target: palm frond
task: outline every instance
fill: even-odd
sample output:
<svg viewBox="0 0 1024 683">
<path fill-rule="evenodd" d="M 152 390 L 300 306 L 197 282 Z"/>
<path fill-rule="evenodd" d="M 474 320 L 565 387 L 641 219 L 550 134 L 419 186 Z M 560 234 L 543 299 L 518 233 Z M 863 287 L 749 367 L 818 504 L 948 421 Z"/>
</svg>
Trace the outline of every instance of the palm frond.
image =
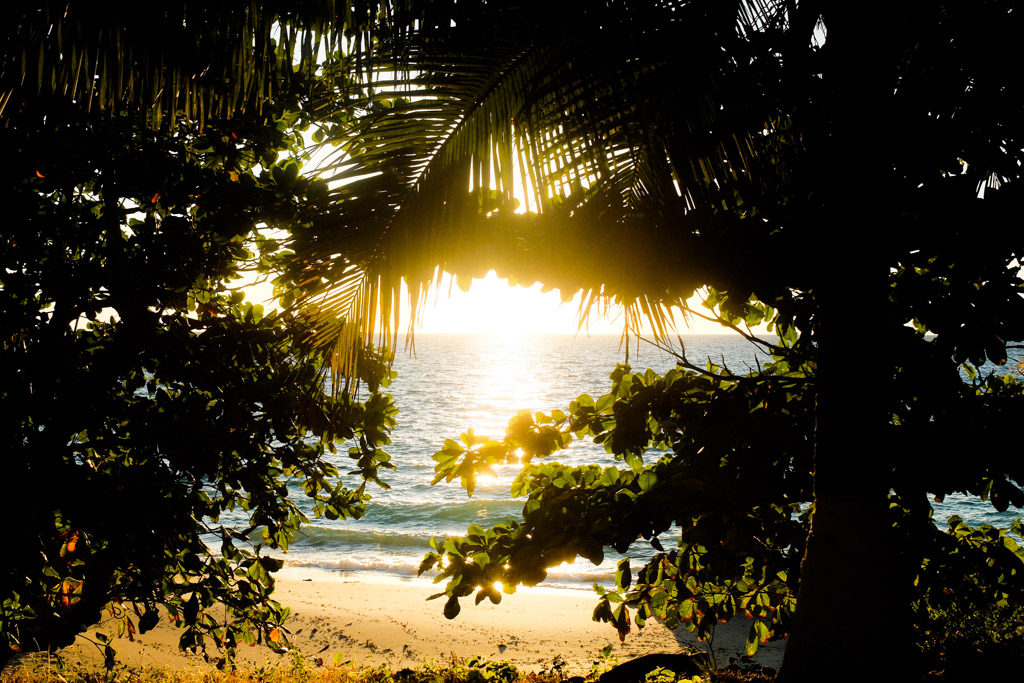
<svg viewBox="0 0 1024 683">
<path fill-rule="evenodd" d="M 0 34 L 0 109 L 25 96 L 62 97 L 91 110 L 140 112 L 153 125 L 183 117 L 202 122 L 210 116 L 229 117 L 245 110 L 258 109 L 271 98 L 310 78 L 317 71 L 320 55 L 338 52 L 346 35 L 362 46 L 368 45 L 367 27 L 386 27 L 393 8 L 385 1 L 337 3 L 333 0 L 214 2 L 142 3 L 113 0 L 99 3 L 73 0 L 39 0 L 19 3 L 7 11 Z"/>
<path fill-rule="evenodd" d="M 624 304 L 628 325 L 647 318 L 662 338 L 672 327 L 664 307 L 678 303 L 728 265 L 695 262 L 697 241 L 715 237 L 717 213 L 733 211 L 753 195 L 769 192 L 779 178 L 763 175 L 765 156 L 777 153 L 784 117 L 766 101 L 749 102 L 751 79 L 770 75 L 754 63 L 750 36 L 777 23 L 778 4 L 699 2 L 626 3 L 610 0 L 604 3 L 562 3 L 572 22 L 540 12 L 542 2 L 494 7 L 455 7 L 374 48 L 374 75 L 360 100 L 346 104 L 358 113 L 332 140 L 341 150 L 328 168 L 336 185 L 337 215 L 316 227 L 318 244 L 308 269 L 322 269 L 326 255 L 343 252 L 353 229 L 373 240 L 372 257 L 362 265 L 368 299 L 393 302 L 403 277 L 420 301 L 441 268 L 460 276 L 482 275 L 491 268 L 520 282 L 540 281 L 569 295 L 583 289 L 587 303 L 612 297 Z M 327 340 L 357 315 L 352 298 L 335 298 L 327 276 L 321 289 L 306 296 L 319 310 L 319 328 Z M 530 213 L 517 215 L 517 182 L 525 191 Z M 397 328 L 394 306 L 384 330 L 389 337 Z M 363 334 L 372 334 L 374 323 L 362 323 Z"/>
</svg>

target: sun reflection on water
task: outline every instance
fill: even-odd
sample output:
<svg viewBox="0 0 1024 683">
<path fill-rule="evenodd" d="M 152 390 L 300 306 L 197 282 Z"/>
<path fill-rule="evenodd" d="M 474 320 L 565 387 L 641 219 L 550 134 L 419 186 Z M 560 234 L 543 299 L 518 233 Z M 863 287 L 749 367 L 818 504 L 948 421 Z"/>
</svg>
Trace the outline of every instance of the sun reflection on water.
<svg viewBox="0 0 1024 683">
<path fill-rule="evenodd" d="M 552 392 L 552 384 L 559 381 L 558 377 L 546 374 L 533 358 L 532 347 L 527 336 L 503 334 L 487 336 L 482 344 L 474 345 L 472 363 L 474 368 L 463 376 L 462 396 L 476 433 L 494 438 L 502 438 L 509 419 L 521 410 L 547 410 L 554 406 L 545 406 L 545 396 Z"/>
</svg>

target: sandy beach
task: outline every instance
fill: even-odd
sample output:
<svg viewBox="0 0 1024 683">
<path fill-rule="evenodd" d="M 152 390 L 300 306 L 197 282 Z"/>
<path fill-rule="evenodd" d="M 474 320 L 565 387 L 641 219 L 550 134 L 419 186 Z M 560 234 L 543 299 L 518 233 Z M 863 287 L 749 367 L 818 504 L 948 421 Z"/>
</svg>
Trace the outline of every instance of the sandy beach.
<svg viewBox="0 0 1024 683">
<path fill-rule="evenodd" d="M 673 632 L 651 621 L 642 631 L 632 631 L 621 645 L 612 626 L 590 620 L 597 596 L 585 591 L 530 589 L 505 596 L 500 605 L 465 601 L 461 614 L 451 622 L 442 615 L 443 600 L 425 601 L 438 588 L 427 583 L 414 581 L 339 580 L 324 573 L 323 577 L 278 579 L 277 598 L 294 611 L 288 624 L 292 645 L 311 663 L 350 662 L 352 666 L 390 665 L 393 669 L 414 668 L 432 660 L 441 663 L 477 655 L 496 661 L 507 661 L 524 671 L 538 671 L 551 666 L 554 657 L 561 656 L 568 665 L 568 673 L 586 675 L 606 645 L 615 644 L 612 656 L 624 661 L 650 652 L 676 652 L 705 645 L 681 629 Z M 210 667 L 201 655 L 181 653 L 176 647 L 180 632 L 164 619 L 158 627 L 129 641 L 125 638 L 114 640 L 119 662 L 130 667 Z M 718 663 L 723 666 L 740 658 L 749 621 L 738 619 L 719 627 L 714 642 Z M 240 665 L 260 666 L 290 663 L 290 654 L 279 655 L 263 647 L 242 647 L 238 650 Z M 103 658 L 96 646 L 80 637 L 77 643 L 61 652 L 70 664 L 100 666 Z M 784 641 L 764 645 L 754 661 L 759 665 L 779 667 Z M 114 624 L 99 624 L 95 630 L 113 632 Z M 32 659 L 37 663 L 46 659 L 37 654 Z"/>
</svg>

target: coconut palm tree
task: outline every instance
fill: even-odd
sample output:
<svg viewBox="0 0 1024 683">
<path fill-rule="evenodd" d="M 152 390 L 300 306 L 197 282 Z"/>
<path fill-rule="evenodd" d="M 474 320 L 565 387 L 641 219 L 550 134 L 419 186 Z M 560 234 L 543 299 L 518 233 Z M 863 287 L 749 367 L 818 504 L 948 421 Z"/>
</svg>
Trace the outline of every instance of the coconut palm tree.
<svg viewBox="0 0 1024 683">
<path fill-rule="evenodd" d="M 783 34 L 785 8 L 767 3 L 569 3 L 556 10 L 534 3 L 432 7 L 413 32 L 398 32 L 395 39 L 375 44 L 361 61 L 372 64 L 362 97 L 348 101 L 356 116 L 327 136 L 337 150 L 321 171 L 342 186 L 334 192 L 340 211 L 295 242 L 307 263 L 300 276 L 304 298 L 317 303 L 324 337 L 334 339 L 343 322 L 362 318 L 352 313 L 383 301 L 385 324 L 397 318 L 397 281 L 409 280 L 415 301 L 422 298 L 441 266 L 466 282 L 492 268 L 521 282 L 538 281 L 569 294 L 585 289 L 588 305 L 608 296 L 624 303 L 630 320 L 649 318 L 663 333 L 669 326 L 663 305 L 681 304 L 703 283 L 741 279 L 746 256 L 701 246 L 719 239 L 740 204 L 761 206 L 781 190 L 786 178 L 763 161 L 798 156 L 785 106 L 757 84 L 784 78 L 779 58 L 743 63 Z M 356 231 L 374 244 L 369 265 L 344 257 Z M 748 239 L 765 240 L 764 230 L 750 222 Z M 346 72 L 357 59 L 351 55 L 336 67 Z"/>
<path fill-rule="evenodd" d="M 702 284 L 715 288 L 724 320 L 741 319 L 755 299 L 779 311 L 778 323 L 799 328 L 818 365 L 813 387 L 816 402 L 814 516 L 802 568 L 797 614 L 780 680 L 817 680 L 826 668 L 837 679 L 862 675 L 829 669 L 836 636 L 825 626 L 841 612 L 845 633 L 869 632 L 909 657 L 908 565 L 880 560 L 901 555 L 889 516 L 888 491 L 922 462 L 899 459 L 885 396 L 902 384 L 923 343 L 937 362 L 924 371 L 956 376 L 948 358 L 1003 361 L 1006 340 L 1024 338 L 1024 329 L 1003 314 L 982 319 L 932 307 L 946 279 L 925 265 L 953 257 L 960 277 L 984 294 L 964 294 L 963 306 L 979 310 L 1020 309 L 1016 280 L 985 291 L 972 268 L 952 256 L 962 235 L 934 210 L 937 198 L 993 241 L 1005 234 L 1012 215 L 1003 202 L 978 203 L 978 186 L 1009 185 L 1015 194 L 1023 145 L 1008 123 L 1023 111 L 1017 89 L 985 68 L 986 59 L 1013 60 L 1007 50 L 1020 13 L 997 1 L 972 10 L 957 1 L 934 6 L 837 6 L 816 2 L 527 2 L 437 4 L 379 44 L 353 118 L 329 133 L 339 152 L 323 170 L 336 182 L 337 213 L 295 237 L 294 247 L 304 260 L 292 277 L 299 299 L 314 304 L 321 335 L 347 349 L 353 339 L 372 336 L 378 312 L 388 339 L 398 318 L 399 279 L 408 280 L 416 307 L 442 268 L 462 279 L 496 269 L 501 276 L 585 294 L 583 312 L 605 297 L 622 304 L 631 318 L 646 317 L 662 336 L 669 330 L 664 306 L 680 305 Z M 933 341 L 904 334 L 909 317 L 923 330 L 950 330 Z M 1007 41 L 979 41 L 985 21 L 1000 27 Z M 917 508 L 926 507 L 924 484 L 905 488 Z M 1013 264 L 1017 247 L 1006 247 L 994 261 Z M 881 675 L 905 681 L 906 670 L 897 664 Z M 884 616 L 864 606 L 865 588 Z M 856 330 L 868 330 L 874 355 Z"/>
</svg>

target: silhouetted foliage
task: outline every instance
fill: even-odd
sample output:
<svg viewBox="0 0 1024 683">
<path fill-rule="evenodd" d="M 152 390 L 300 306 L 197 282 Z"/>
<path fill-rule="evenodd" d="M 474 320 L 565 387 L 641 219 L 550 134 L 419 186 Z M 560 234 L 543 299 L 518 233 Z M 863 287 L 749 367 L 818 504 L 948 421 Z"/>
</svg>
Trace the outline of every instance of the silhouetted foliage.
<svg viewBox="0 0 1024 683">
<path fill-rule="evenodd" d="M 704 631 L 712 621 L 747 609 L 754 617 L 750 647 L 769 635 L 791 634 L 780 681 L 819 680 L 842 633 L 870 633 L 901 655 L 881 676 L 898 682 L 911 675 L 914 606 L 934 599 L 924 561 L 953 551 L 931 520 L 930 498 L 957 491 L 988 498 L 1000 511 L 1024 503 L 1015 429 L 1024 407 L 1021 386 L 1012 376 L 989 376 L 985 363 L 1005 364 L 1008 347 L 1024 339 L 1024 284 L 1020 276 L 1024 97 L 1013 70 L 1022 17 L 1012 2 L 851 3 L 740 1 L 437 3 L 424 8 L 407 30 L 372 46 L 380 79 L 361 101 L 361 115 L 332 133 L 347 156 L 337 171 L 338 226 L 314 227 L 294 268 L 315 278 L 357 225 L 382 237 L 363 281 L 318 280 L 328 294 L 366 285 L 394 293 L 400 276 L 425 289 L 440 265 L 462 279 L 496 268 L 498 275 L 584 293 L 585 305 L 610 297 L 667 337 L 661 306 L 681 304 L 700 286 L 708 285 L 710 316 L 737 330 L 767 320 L 786 343 L 764 340 L 775 362 L 744 377 L 691 363 L 663 378 L 620 371 L 607 398 L 578 400 L 565 414 L 515 417 L 503 442 L 448 441 L 437 456 L 439 476 L 473 485 L 473 469 L 515 458 L 517 448 L 533 458 L 554 454 L 570 437 L 594 435 L 625 463 L 615 470 L 530 463 L 513 488 L 527 499 L 522 520 L 437 541 L 423 568 L 443 564 L 447 616 L 456 615 L 461 597 L 501 599 L 491 582 L 536 584 L 551 564 L 578 556 L 598 560 L 605 547 L 621 549 L 640 536 L 659 553 L 637 576 L 624 563 L 614 592 L 603 596 L 596 614 L 624 630 L 655 616 Z M 1019 590 L 1020 557 L 1002 540 L 994 554 L 1007 593 Z M 659 534 L 680 532 L 680 546 L 662 553 Z M 843 680 L 859 675 L 852 669 L 830 673 Z M 348 309 L 325 306 L 328 320 Z M 533 211 L 516 214 L 525 198 Z"/>
<path fill-rule="evenodd" d="M 207 118 L 223 120 L 270 110 L 270 101 L 299 89 L 318 68 L 319 50 L 339 50 L 343 28 L 369 25 L 384 3 L 358 0 L 338 5 L 331 1 L 305 0 L 301 3 L 279 0 L 244 3 L 217 3 L 186 1 L 141 4 L 124 0 L 108 0 L 100 4 L 75 0 L 29 0 L 9 6 L 0 34 L 0 114 L 8 113 L 7 106 L 17 108 L 26 92 L 75 103 L 81 110 L 95 112 L 127 112 L 158 127 L 165 119 L 172 126 L 179 121 L 204 123 Z"/>
<path fill-rule="evenodd" d="M 445 559 L 447 615 L 457 614 L 461 597 L 501 599 L 489 581 L 536 583 L 553 561 L 627 547 L 639 534 L 660 554 L 636 576 L 626 563 L 596 611 L 622 630 L 656 616 L 703 631 L 712 621 L 746 609 L 754 618 L 750 641 L 791 633 L 780 681 L 815 680 L 832 660 L 838 614 L 845 632 L 870 633 L 904 655 L 912 648 L 912 615 L 943 611 L 942 589 L 974 582 L 983 593 L 1014 594 L 1020 582 L 1019 557 L 1005 536 L 972 544 L 957 524 L 946 537 L 931 524 L 929 498 L 959 491 L 988 498 L 998 510 L 1024 502 L 1013 425 L 1021 419 L 1022 386 L 1011 377 L 987 375 L 983 363 L 1005 364 L 1008 346 L 1024 339 L 1019 218 L 1024 104 L 1014 71 L 1022 15 L 1010 1 L 844 4 L 780 1 L 438 3 L 409 0 L 347 27 L 376 37 L 327 54 L 322 89 L 308 87 L 303 111 L 328 123 L 316 136 L 339 147 L 330 188 L 300 179 L 297 165 L 266 159 L 270 174 L 255 183 L 287 196 L 252 204 L 291 213 L 290 197 L 334 201 L 326 221 L 302 214 L 281 290 L 286 298 L 322 306 L 311 332 L 326 341 L 367 336 L 366 312 L 396 313 L 391 296 L 404 276 L 419 296 L 441 265 L 464 279 L 493 267 L 516 280 L 583 291 L 591 303 L 608 296 L 665 332 L 662 310 L 707 284 L 712 315 L 734 329 L 767 320 L 784 341 L 770 344 L 774 362 L 746 376 L 689 362 L 664 377 L 619 370 L 607 398 L 578 400 L 567 413 L 516 417 L 503 442 L 450 441 L 438 455 L 438 475 L 473 483 L 472 470 L 519 455 L 549 456 L 578 435 L 599 438 L 626 466 L 600 469 L 531 463 L 515 486 L 527 498 L 523 520 L 438 542 L 425 567 Z M 191 287 L 199 321 L 239 319 L 210 290 L 226 262 L 247 256 L 228 245 L 250 215 L 217 192 L 183 194 L 202 210 L 174 227 L 185 201 L 146 181 L 161 166 L 147 161 L 112 179 L 105 165 L 133 150 L 120 140 L 92 150 L 68 187 L 23 142 L 60 131 L 60 118 L 8 118 L 21 99 L 6 94 L 5 124 L 12 132 L 5 190 L 16 217 L 54 223 L 8 240 L 6 250 L 23 250 L 4 274 L 4 296 L 14 301 L 3 343 L 32 361 L 33 381 L 8 362 L 9 391 L 11 453 L 32 453 L 32 483 L 41 467 L 63 499 L 77 486 L 65 469 L 90 471 L 88 447 L 107 454 L 127 427 L 91 421 L 111 411 L 67 398 L 90 387 L 88 372 L 75 365 L 86 318 L 102 303 L 118 310 L 119 320 L 93 329 L 123 342 L 116 352 L 91 354 L 125 377 L 117 400 L 158 410 L 161 386 L 184 382 L 179 373 L 150 367 L 165 355 L 182 373 L 196 367 L 160 347 L 130 375 L 128 352 L 176 329 L 186 353 L 218 338 L 164 318 L 188 308 Z M 139 259 L 149 224 L 112 231 L 114 206 L 124 198 L 132 212 L 169 211 L 160 224 L 206 236 L 197 252 L 180 239 L 154 245 L 161 258 Z M 19 543 L 19 564 L 79 553 L 78 525 L 46 510 L 45 525 L 28 524 L 35 547 Z M 95 563 L 100 581 L 66 572 L 36 580 L 34 603 L 93 613 L 75 586 L 118 585 L 109 566 Z M 65 98 L 72 71 L 49 70 L 54 49 L 38 59 L 8 51 L 3 84 L 14 92 L 34 79 L 12 78 L 8 64 L 35 63 L 39 91 Z M 191 139 L 166 128 L 158 140 L 198 148 L 263 138 L 213 121 Z M 181 584 L 171 583 L 182 616 L 218 633 Z M 286 541 L 291 507 L 264 518 L 274 542 Z M 516 174 L 526 179 L 534 213 L 514 214 Z M 99 250 L 109 282 L 90 279 L 96 262 L 66 256 L 87 248 Z M 368 428 L 362 471 L 370 478 L 380 429 Z M 169 480 L 202 497 L 205 470 Z M 658 537 L 679 528 L 681 545 L 665 552 Z M 233 188 L 232 167 L 226 166 L 213 188 Z M 13 330 L 38 330 L 39 343 L 21 343 Z M 175 462 L 152 441 L 153 466 Z M 894 665 L 879 676 L 902 681 L 908 668 Z M 233 438 L 208 426 L 205 444 Z M 182 432 L 165 426 L 122 438 Z M 979 557 L 998 573 L 972 575 Z M 72 406 L 90 410 L 61 428 Z M 832 672 L 836 681 L 860 675 L 851 668 Z M 128 495 L 111 485 L 103 502 Z M 194 520 L 194 509 L 167 519 Z M 289 348 L 274 361 L 297 359 Z"/>
<path fill-rule="evenodd" d="M 267 552 L 286 549 L 309 511 L 332 518 L 363 515 L 366 482 L 379 482 L 378 470 L 391 465 L 384 450 L 397 408 L 379 388 L 391 376 L 382 358 L 366 353 L 361 366 L 370 380 L 363 400 L 325 384 L 324 355 L 298 346 L 309 331 L 290 317 L 250 303 L 238 286 L 242 268 L 273 275 L 283 257 L 274 230 L 300 229 L 325 193 L 324 183 L 298 176 L 296 117 L 278 106 L 264 116 L 142 128 L 131 115 L 93 116 L 54 97 L 8 106 L 0 133 L 0 198 L 6 214 L 0 244 L 0 418 L 5 489 L 0 509 L 7 521 L 0 581 L 0 663 L 17 652 L 66 646 L 106 610 L 121 619 L 121 632 L 130 638 L 155 626 L 159 608 L 182 628 L 181 647 L 262 642 L 279 649 L 288 643 L 281 625 L 289 612 L 272 598 L 273 574 L 283 563 Z M 351 470 L 358 485 L 349 489 L 338 476 L 339 466 Z M 343 441 L 352 445 L 347 454 L 333 455 Z"/>
</svg>

